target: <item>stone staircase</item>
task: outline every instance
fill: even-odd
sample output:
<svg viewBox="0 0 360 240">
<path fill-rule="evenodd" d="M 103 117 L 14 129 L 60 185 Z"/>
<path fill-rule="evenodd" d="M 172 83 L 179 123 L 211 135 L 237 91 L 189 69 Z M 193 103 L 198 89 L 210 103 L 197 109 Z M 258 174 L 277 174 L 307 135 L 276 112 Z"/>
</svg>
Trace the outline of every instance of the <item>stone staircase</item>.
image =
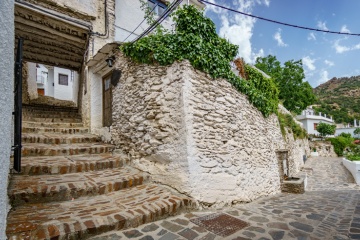
<svg viewBox="0 0 360 240">
<path fill-rule="evenodd" d="M 150 183 L 149 176 L 131 167 L 128 161 L 112 153 L 114 146 L 109 144 L 102 143 L 100 138 L 88 133 L 88 129 L 83 127 L 80 116 L 75 108 L 68 108 L 41 106 L 23 106 L 23 127 L 22 172 L 11 176 L 8 192 L 12 207 L 7 220 L 7 233 L 8 239 L 85 239 L 105 232 L 133 227 L 170 216 L 195 207 L 195 202 L 188 197 L 173 193 L 170 189 Z"/>
</svg>

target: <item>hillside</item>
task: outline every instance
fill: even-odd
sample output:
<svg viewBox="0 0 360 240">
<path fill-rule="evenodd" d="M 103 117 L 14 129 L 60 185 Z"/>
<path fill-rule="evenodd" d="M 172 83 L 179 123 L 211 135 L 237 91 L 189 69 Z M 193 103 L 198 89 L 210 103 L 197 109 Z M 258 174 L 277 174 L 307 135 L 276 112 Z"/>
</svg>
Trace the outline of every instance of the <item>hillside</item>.
<svg viewBox="0 0 360 240">
<path fill-rule="evenodd" d="M 348 123 L 353 124 L 353 118 L 360 119 L 360 76 L 352 76 L 354 77 L 333 78 L 315 88 L 314 92 L 318 98 L 318 106 L 314 108 L 318 112 L 326 113 L 328 115 L 332 115 L 336 123 Z"/>
</svg>

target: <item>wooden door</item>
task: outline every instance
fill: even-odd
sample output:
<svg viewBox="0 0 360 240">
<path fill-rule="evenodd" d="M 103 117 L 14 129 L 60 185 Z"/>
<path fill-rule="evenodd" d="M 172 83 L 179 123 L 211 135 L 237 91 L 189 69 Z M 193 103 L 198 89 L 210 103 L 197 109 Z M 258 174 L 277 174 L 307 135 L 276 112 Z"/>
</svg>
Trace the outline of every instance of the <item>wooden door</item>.
<svg viewBox="0 0 360 240">
<path fill-rule="evenodd" d="M 111 79 L 111 75 L 109 75 L 103 79 L 103 125 L 104 127 L 108 127 L 111 126 L 112 122 L 112 94 Z"/>
</svg>

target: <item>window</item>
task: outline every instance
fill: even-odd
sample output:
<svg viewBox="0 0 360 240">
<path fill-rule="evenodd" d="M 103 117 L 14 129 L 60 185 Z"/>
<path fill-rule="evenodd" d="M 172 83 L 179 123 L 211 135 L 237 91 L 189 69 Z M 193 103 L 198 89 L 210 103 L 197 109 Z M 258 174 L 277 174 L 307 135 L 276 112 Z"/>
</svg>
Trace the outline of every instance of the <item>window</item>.
<svg viewBox="0 0 360 240">
<path fill-rule="evenodd" d="M 166 6 L 162 1 L 156 0 L 148 0 L 148 6 L 151 10 L 154 9 L 154 13 L 159 16 L 160 16 L 165 12 Z"/>
<path fill-rule="evenodd" d="M 57 75 L 59 76 L 59 85 L 63 85 L 67 86 L 68 84 L 68 75 L 62 74 Z"/>
<path fill-rule="evenodd" d="M 316 128 L 318 124 L 319 123 L 314 123 L 314 130 L 316 130 Z"/>
</svg>

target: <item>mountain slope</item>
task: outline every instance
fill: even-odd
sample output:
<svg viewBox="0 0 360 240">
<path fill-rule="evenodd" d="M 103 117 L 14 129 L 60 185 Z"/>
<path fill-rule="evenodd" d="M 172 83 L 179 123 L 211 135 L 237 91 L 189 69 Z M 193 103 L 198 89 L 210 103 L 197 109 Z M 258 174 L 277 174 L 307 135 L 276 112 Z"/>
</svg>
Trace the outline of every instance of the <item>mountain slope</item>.
<svg viewBox="0 0 360 240">
<path fill-rule="evenodd" d="M 353 119 L 360 119 L 360 76 L 352 76 L 354 77 L 333 78 L 315 88 L 314 92 L 318 98 L 318 106 L 314 108 L 318 112 L 326 113 L 328 115 L 332 115 L 336 123 L 348 123 L 353 124 Z"/>
</svg>

